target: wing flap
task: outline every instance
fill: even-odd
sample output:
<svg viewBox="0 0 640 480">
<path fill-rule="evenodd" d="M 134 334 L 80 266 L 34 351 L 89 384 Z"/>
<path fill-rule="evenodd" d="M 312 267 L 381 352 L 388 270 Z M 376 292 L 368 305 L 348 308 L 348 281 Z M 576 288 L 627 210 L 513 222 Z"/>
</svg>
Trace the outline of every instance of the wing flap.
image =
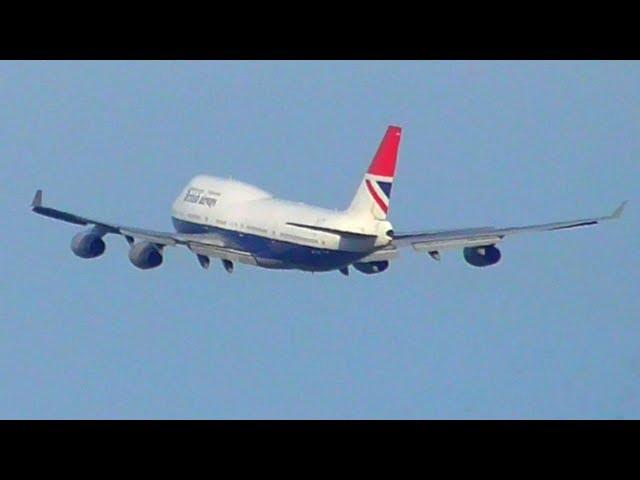
<svg viewBox="0 0 640 480">
<path fill-rule="evenodd" d="M 397 249 L 393 246 L 389 246 L 376 251 L 357 261 L 360 263 L 372 262 L 381 261 L 388 261 L 397 258 L 399 253 Z"/>
<path fill-rule="evenodd" d="M 429 241 L 419 241 L 411 244 L 414 250 L 421 252 L 426 251 L 435 251 L 447 249 L 485 246 L 492 245 L 499 242 L 503 238 L 496 236 L 481 236 L 483 237 L 471 238 L 436 239 Z"/>
<path fill-rule="evenodd" d="M 256 260 L 254 256 L 246 252 L 238 250 L 199 243 L 200 242 L 189 242 L 187 245 L 191 251 L 199 255 L 203 255 L 209 257 L 214 257 L 235 262 L 253 265 L 257 264 Z"/>
<path fill-rule="evenodd" d="M 118 233 L 127 237 L 131 237 L 150 242 L 158 245 L 169 246 L 175 246 L 178 242 L 171 233 L 157 232 L 133 228 L 122 227 L 118 229 Z"/>
<path fill-rule="evenodd" d="M 87 225 L 89 222 L 82 217 L 76 215 L 50 208 L 39 206 L 34 206 L 32 209 L 35 213 L 52 218 L 74 224 L 81 225 Z"/>
</svg>

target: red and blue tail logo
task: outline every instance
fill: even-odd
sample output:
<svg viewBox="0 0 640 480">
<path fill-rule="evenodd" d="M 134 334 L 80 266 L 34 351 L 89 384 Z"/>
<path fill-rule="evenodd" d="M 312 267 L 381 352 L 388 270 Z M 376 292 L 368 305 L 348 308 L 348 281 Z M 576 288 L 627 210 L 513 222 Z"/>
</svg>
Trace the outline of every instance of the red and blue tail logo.
<svg viewBox="0 0 640 480">
<path fill-rule="evenodd" d="M 348 209 L 354 215 L 368 217 L 374 220 L 385 220 L 389 210 L 391 190 L 395 174 L 402 128 L 395 126 L 389 126 L 365 175 Z"/>
<path fill-rule="evenodd" d="M 377 180 L 368 175 L 365 180 L 367 189 L 372 198 L 385 215 L 388 213 L 390 201 L 390 196 L 392 184 L 392 181 L 387 181 Z"/>
<path fill-rule="evenodd" d="M 401 128 L 396 126 L 389 126 L 374 157 L 365 177 L 365 183 L 368 192 L 376 204 L 385 215 L 387 215 L 389 208 L 392 183 L 395 175 L 399 147 L 401 136 Z"/>
</svg>

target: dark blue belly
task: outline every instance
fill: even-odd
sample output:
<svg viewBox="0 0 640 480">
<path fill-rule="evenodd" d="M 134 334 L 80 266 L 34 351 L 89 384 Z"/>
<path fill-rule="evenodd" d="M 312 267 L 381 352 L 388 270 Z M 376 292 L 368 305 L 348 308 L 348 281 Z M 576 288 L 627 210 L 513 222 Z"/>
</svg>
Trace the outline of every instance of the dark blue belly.
<svg viewBox="0 0 640 480">
<path fill-rule="evenodd" d="M 338 269 L 351 264 L 366 256 L 370 252 L 351 252 L 316 248 L 268 238 L 253 234 L 244 233 L 183 220 L 172 217 L 173 224 L 178 233 L 208 233 L 217 235 L 224 240 L 225 246 L 250 253 L 256 258 L 258 265 L 266 268 L 287 269 L 297 269 L 309 271 L 326 271 Z"/>
</svg>

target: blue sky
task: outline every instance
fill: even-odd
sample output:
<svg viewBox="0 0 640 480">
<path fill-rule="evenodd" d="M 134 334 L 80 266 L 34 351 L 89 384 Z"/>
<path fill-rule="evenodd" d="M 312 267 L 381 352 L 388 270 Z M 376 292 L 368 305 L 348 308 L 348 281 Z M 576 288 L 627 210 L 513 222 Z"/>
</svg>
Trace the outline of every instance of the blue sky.
<svg viewBox="0 0 640 480">
<path fill-rule="evenodd" d="M 6 212 L 0 262 L 4 271 L 0 296 L 0 418 L 640 418 L 640 302 L 639 297 L 640 63 L 633 62 L 0 62 L 0 200 Z M 241 266 L 230 276 L 216 262 L 206 272 L 187 250 L 170 249 L 160 270 L 140 271 L 129 264 L 125 239 L 109 236 L 104 257 L 83 261 L 71 253 L 68 243 L 78 227 L 33 215 L 28 207 L 36 188 L 43 188 L 45 203 L 102 219 L 170 231 L 170 205 L 188 179 L 201 172 L 252 182 L 283 197 L 334 208 L 347 206 L 388 124 L 402 125 L 404 132 L 390 215 L 396 231 L 486 225 L 507 226 L 608 214 L 621 200 L 630 200 L 622 220 L 587 229 L 522 236 L 502 243 L 503 261 L 494 268 L 475 269 L 465 264 L 461 252 L 447 252 L 440 263 L 407 250 L 384 274 L 370 276 L 270 271 Z"/>
</svg>

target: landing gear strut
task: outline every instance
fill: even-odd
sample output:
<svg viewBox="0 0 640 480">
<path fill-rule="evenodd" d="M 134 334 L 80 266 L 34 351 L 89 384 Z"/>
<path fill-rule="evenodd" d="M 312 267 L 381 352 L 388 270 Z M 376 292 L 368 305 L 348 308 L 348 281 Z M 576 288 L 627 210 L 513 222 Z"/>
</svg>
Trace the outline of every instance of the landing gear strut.
<svg viewBox="0 0 640 480">
<path fill-rule="evenodd" d="M 440 258 L 440 253 L 437 251 L 429 251 L 428 253 L 431 257 L 432 258 L 437 261 L 440 261 L 441 257 Z"/>
<path fill-rule="evenodd" d="M 210 264 L 210 260 L 208 256 L 198 254 L 197 257 L 198 260 L 200 264 L 204 269 L 208 269 L 208 268 Z"/>
<path fill-rule="evenodd" d="M 231 274 L 233 272 L 234 266 L 233 262 L 232 262 L 229 260 L 224 259 L 223 258 L 222 263 L 226 271 Z"/>
</svg>

